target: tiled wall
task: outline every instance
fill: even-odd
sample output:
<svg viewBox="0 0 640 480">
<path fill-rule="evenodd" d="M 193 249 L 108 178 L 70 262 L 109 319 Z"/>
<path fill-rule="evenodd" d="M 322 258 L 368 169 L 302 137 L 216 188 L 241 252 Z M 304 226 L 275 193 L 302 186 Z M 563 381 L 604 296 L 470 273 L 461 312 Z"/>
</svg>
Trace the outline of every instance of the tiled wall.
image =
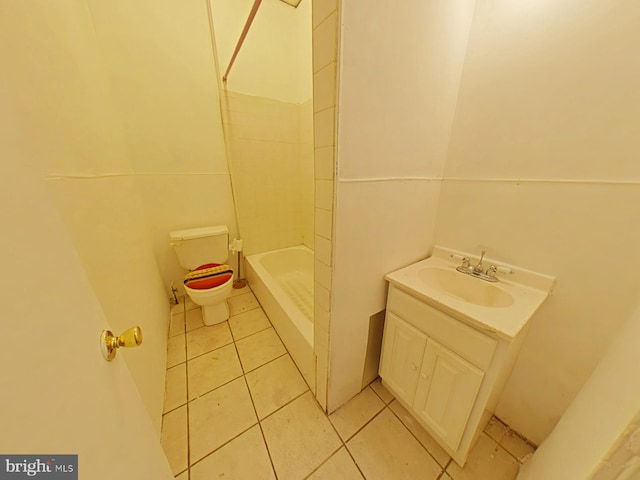
<svg viewBox="0 0 640 480">
<path fill-rule="evenodd" d="M 303 121 L 305 113 L 310 116 L 310 101 L 303 104 L 292 103 L 227 91 L 223 93 L 222 109 L 233 178 L 240 229 L 245 245 L 244 251 L 246 255 L 302 244 L 306 235 L 306 244 L 312 248 L 310 220 L 312 208 L 312 156 L 310 150 L 310 119 Z"/>
<path fill-rule="evenodd" d="M 312 16 L 313 20 L 313 97 L 315 172 L 315 321 L 314 337 L 316 362 L 316 396 L 323 408 L 327 408 L 327 386 L 329 371 L 329 334 L 333 248 L 332 249 L 333 227 L 335 153 L 336 138 L 335 131 L 337 58 L 338 46 L 338 27 L 339 21 L 338 0 L 314 0 Z"/>
<path fill-rule="evenodd" d="M 315 177 L 314 172 L 313 118 L 313 100 L 310 99 L 299 106 L 299 147 L 300 181 L 301 194 L 300 195 L 301 216 L 300 220 L 302 228 L 303 239 L 303 243 L 311 249 L 314 250 L 314 181 Z"/>
</svg>

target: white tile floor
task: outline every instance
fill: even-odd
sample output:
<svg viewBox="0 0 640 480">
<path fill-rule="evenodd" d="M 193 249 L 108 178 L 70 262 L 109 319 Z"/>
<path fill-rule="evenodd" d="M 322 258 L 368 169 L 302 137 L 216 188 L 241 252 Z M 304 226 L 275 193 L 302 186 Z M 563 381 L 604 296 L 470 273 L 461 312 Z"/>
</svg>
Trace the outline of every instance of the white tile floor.
<svg viewBox="0 0 640 480">
<path fill-rule="evenodd" d="M 473 451 L 464 469 L 460 469 L 448 455 L 377 380 L 329 417 L 321 409 L 250 289 L 246 288 L 233 291 L 229 303 L 232 315 L 228 322 L 210 327 L 203 326 L 200 309 L 189 300 L 173 307 L 169 334 L 167 376 L 162 434 L 162 443 L 174 473 L 179 480 L 238 479 L 292 479 L 340 479 L 511 480 L 516 477 L 520 464 L 534 449 L 497 419 L 491 421 Z"/>
</svg>

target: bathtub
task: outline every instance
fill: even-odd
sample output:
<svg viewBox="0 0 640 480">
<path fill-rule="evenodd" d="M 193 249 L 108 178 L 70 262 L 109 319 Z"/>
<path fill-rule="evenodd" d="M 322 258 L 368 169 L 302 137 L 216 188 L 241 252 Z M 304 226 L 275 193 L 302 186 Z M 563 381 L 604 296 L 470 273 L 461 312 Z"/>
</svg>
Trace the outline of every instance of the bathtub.
<svg viewBox="0 0 640 480">
<path fill-rule="evenodd" d="M 250 286 L 311 389 L 315 391 L 315 372 L 313 348 L 314 308 L 313 302 L 314 288 L 314 254 L 308 247 L 302 245 L 251 255 L 245 258 L 245 274 Z"/>
</svg>

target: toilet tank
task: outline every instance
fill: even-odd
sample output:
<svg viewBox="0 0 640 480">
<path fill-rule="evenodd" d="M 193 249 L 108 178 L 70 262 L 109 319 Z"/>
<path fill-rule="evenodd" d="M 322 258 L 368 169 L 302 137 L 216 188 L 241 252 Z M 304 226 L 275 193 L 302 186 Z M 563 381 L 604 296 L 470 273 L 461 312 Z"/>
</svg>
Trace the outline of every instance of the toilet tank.
<svg viewBox="0 0 640 480">
<path fill-rule="evenodd" d="M 218 226 L 213 226 L 182 230 L 170 232 L 171 244 L 174 248 L 181 265 L 188 270 L 192 270 L 204 264 L 211 263 L 225 263 L 228 258 L 228 229 L 226 225 L 220 225 Z"/>
</svg>

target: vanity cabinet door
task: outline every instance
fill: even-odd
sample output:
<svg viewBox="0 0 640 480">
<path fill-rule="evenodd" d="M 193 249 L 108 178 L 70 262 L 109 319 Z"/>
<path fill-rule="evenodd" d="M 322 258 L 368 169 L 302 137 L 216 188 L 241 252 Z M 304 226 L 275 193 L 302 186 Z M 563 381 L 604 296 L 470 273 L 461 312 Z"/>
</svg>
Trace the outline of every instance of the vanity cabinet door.
<svg viewBox="0 0 640 480">
<path fill-rule="evenodd" d="M 421 365 L 427 339 L 426 335 L 415 328 L 411 325 L 392 313 L 388 311 L 385 323 L 380 371 L 380 375 L 395 391 L 399 395 L 410 404 L 412 403 L 416 388 Z"/>
<path fill-rule="evenodd" d="M 427 343 L 414 402 L 413 407 L 423 420 L 435 430 L 452 450 L 457 450 L 459 444 L 484 375 L 482 371 L 437 342 L 430 338 Z"/>
</svg>

